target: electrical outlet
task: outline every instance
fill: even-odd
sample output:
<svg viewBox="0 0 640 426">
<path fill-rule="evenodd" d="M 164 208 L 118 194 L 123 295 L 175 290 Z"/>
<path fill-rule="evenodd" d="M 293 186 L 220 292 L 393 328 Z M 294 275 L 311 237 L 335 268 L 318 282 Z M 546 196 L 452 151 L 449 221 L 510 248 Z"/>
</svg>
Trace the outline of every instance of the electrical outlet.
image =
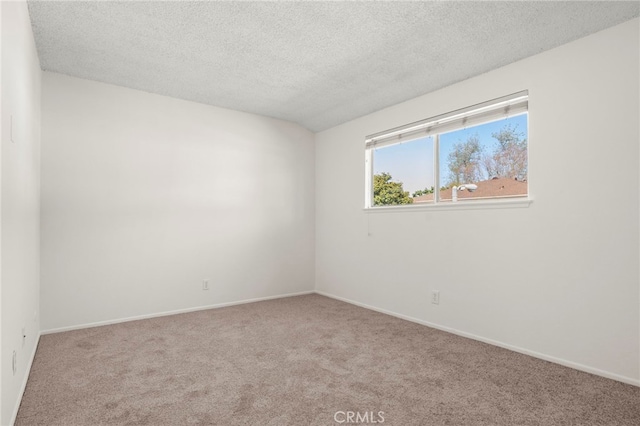
<svg viewBox="0 0 640 426">
<path fill-rule="evenodd" d="M 436 305 L 439 304 L 439 291 L 437 290 L 433 290 L 431 294 L 431 303 Z"/>
<path fill-rule="evenodd" d="M 17 371 L 17 354 L 15 350 L 13 351 L 12 360 L 12 369 L 13 375 L 15 375 Z"/>
<path fill-rule="evenodd" d="M 205 290 L 209 290 L 209 280 L 203 280 L 202 285 L 202 289 Z"/>
</svg>

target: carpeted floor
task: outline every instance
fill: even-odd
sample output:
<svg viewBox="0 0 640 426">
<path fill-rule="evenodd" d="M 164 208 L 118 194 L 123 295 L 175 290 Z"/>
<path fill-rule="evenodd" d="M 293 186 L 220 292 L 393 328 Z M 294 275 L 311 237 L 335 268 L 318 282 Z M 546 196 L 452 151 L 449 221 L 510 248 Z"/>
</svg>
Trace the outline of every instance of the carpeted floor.
<svg viewBox="0 0 640 426">
<path fill-rule="evenodd" d="M 308 295 L 42 336 L 16 423 L 20 425 L 238 425 L 317 425 L 356 424 L 421 425 L 640 425 L 640 388 L 585 373 L 333 300 L 319 295 Z"/>
</svg>

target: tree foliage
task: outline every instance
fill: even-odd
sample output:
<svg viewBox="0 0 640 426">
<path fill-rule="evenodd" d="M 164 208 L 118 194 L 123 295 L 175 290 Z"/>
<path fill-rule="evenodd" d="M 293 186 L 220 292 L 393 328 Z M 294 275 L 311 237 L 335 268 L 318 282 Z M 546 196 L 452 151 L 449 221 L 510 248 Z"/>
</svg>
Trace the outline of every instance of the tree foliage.
<svg viewBox="0 0 640 426">
<path fill-rule="evenodd" d="M 413 203 L 413 199 L 409 195 L 409 191 L 404 191 L 402 182 L 392 182 L 392 176 L 388 173 L 384 172 L 380 174 L 376 174 L 373 176 L 374 180 L 373 184 L 374 194 L 373 205 L 394 205 L 409 204 Z"/>
<path fill-rule="evenodd" d="M 483 152 L 483 148 L 477 135 L 473 135 L 468 138 L 466 142 L 459 142 L 454 145 L 453 149 L 448 155 L 448 161 L 449 175 L 448 186 L 459 185 L 464 183 L 475 182 L 483 179 L 480 166 Z"/>
<path fill-rule="evenodd" d="M 499 131 L 492 133 L 492 137 L 497 140 L 498 143 L 492 155 L 484 159 L 485 168 L 489 178 L 494 177 L 503 177 L 515 179 L 523 181 L 527 180 L 528 170 L 527 147 L 527 139 L 523 137 L 523 133 L 517 131 L 517 127 L 508 125 Z"/>
<path fill-rule="evenodd" d="M 432 194 L 434 192 L 434 188 L 433 186 L 429 188 L 427 188 L 413 192 L 412 197 L 416 197 L 428 194 Z"/>
<path fill-rule="evenodd" d="M 449 174 L 446 188 L 456 185 L 480 181 L 497 177 L 504 177 L 523 181 L 527 180 L 528 169 L 527 150 L 527 140 L 522 132 L 518 132 L 516 126 L 507 125 L 497 132 L 491 133 L 496 142 L 491 152 L 486 152 L 477 135 L 470 135 L 466 141 L 456 143 L 448 156 L 448 162 Z"/>
</svg>

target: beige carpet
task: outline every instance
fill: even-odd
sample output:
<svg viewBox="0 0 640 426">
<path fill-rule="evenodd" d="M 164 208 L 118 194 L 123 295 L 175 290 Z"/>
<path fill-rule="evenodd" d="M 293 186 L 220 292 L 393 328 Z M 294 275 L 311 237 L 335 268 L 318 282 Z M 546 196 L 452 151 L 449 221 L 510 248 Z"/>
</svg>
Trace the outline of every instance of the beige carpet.
<svg viewBox="0 0 640 426">
<path fill-rule="evenodd" d="M 17 420 L 17 425 L 240 425 L 310 425 L 363 424 L 420 425 L 640 425 L 640 388 L 605 379 L 316 295 L 308 295 L 42 336 Z"/>
</svg>

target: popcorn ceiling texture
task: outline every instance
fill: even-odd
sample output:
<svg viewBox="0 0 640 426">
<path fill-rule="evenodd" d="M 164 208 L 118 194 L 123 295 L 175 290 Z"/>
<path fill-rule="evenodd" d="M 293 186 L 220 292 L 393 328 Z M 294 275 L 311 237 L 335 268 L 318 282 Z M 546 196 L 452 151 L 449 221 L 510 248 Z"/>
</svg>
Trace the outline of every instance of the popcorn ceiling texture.
<svg viewBox="0 0 640 426">
<path fill-rule="evenodd" d="M 179 98 L 296 122 L 313 131 L 320 131 L 535 54 L 638 16 L 640 2 L 190 2 L 49 2 L 29 1 L 29 9 L 42 69 Z"/>
</svg>

